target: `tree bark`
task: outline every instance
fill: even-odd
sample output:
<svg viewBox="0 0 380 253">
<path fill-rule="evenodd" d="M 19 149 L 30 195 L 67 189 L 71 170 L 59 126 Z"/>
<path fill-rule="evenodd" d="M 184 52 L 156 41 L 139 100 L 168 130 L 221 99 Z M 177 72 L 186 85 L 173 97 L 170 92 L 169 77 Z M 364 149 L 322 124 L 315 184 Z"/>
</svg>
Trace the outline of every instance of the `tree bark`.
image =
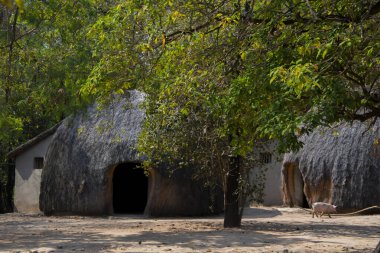
<svg viewBox="0 0 380 253">
<path fill-rule="evenodd" d="M 241 217 L 239 207 L 239 195 L 238 191 L 240 172 L 240 157 L 231 157 L 229 164 L 229 171 L 226 176 L 225 199 L 225 206 L 224 227 L 227 228 L 236 227 L 240 227 L 241 223 Z"/>
<path fill-rule="evenodd" d="M 7 169 L 7 176 L 6 195 L 7 199 L 6 200 L 7 204 L 6 209 L 7 212 L 13 212 L 14 210 L 13 196 L 14 192 L 15 176 L 15 168 L 13 164 L 8 164 Z"/>
<path fill-rule="evenodd" d="M 17 25 L 17 21 L 19 13 L 19 10 L 17 6 L 16 9 L 13 19 L 13 23 L 12 24 L 8 26 L 8 35 L 10 38 L 9 44 L 8 63 L 8 68 L 6 77 L 5 90 L 5 99 L 6 103 L 8 103 L 11 96 L 12 78 L 12 70 L 13 52 L 14 44 L 16 40 Z"/>
</svg>

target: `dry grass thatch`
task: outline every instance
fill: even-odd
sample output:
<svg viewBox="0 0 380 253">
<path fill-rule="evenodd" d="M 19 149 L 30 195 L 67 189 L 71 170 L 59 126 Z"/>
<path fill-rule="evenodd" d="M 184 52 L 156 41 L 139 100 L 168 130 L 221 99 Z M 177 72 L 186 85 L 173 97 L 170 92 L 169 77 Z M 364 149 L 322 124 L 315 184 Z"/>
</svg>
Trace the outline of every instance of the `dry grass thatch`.
<svg viewBox="0 0 380 253">
<path fill-rule="evenodd" d="M 321 201 L 333 203 L 338 206 L 340 210 L 350 210 L 359 209 L 380 204 L 380 166 L 379 123 L 372 126 L 358 122 L 354 122 L 351 124 L 345 123 L 331 129 L 325 128 L 321 128 L 306 136 L 301 139 L 304 144 L 303 148 L 297 152 L 286 154 L 284 158 L 282 172 L 283 180 L 284 202 L 289 205 L 305 206 L 305 202 L 302 198 L 302 194 L 304 194 L 309 205 L 314 202 Z M 296 184 L 301 185 L 302 189 L 301 194 L 297 187 L 291 187 Z M 299 170 L 300 174 L 299 178 L 292 171 Z"/>
</svg>

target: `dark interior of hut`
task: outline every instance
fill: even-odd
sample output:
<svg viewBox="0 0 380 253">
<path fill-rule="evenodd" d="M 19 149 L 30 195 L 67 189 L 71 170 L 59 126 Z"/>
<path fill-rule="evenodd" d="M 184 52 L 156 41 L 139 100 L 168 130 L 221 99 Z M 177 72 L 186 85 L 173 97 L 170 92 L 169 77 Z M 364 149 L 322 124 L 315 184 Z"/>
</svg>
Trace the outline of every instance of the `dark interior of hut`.
<svg viewBox="0 0 380 253">
<path fill-rule="evenodd" d="M 140 164 L 132 163 L 123 163 L 118 165 L 115 169 L 113 173 L 113 207 L 114 213 L 137 214 L 143 214 L 147 201 L 148 187 L 148 177 L 144 174 L 144 170 L 138 167 Z"/>
</svg>

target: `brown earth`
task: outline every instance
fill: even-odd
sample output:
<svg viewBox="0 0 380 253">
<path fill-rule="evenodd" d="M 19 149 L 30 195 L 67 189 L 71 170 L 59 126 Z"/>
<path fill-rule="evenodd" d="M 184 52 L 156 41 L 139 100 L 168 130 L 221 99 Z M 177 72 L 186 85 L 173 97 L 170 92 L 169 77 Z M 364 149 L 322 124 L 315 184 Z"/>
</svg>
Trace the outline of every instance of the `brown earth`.
<svg viewBox="0 0 380 253">
<path fill-rule="evenodd" d="M 301 209 L 291 208 L 260 208 L 246 208 L 241 229 L 223 229 L 223 217 L 154 219 L 131 215 L 104 217 L 80 217 L 76 216 L 56 217 L 49 217 L 38 215 L 4 214 L 0 215 L 0 252 L 157 252 L 286 252 L 371 252 L 376 246 L 380 239 L 380 215 L 364 216 L 335 216 L 331 218 L 326 217 L 313 219 L 309 213 Z"/>
</svg>

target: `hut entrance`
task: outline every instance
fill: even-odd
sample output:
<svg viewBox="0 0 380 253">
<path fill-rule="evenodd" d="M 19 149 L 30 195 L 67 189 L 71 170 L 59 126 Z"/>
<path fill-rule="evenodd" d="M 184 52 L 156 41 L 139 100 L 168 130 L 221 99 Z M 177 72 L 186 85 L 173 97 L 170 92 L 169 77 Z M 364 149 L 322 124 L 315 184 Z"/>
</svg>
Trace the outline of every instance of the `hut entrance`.
<svg viewBox="0 0 380 253">
<path fill-rule="evenodd" d="M 144 174 L 144 170 L 138 167 L 139 164 L 131 163 L 124 163 L 116 166 L 113 173 L 113 209 L 114 213 L 143 213 L 147 203 L 148 185 L 148 177 Z"/>
<path fill-rule="evenodd" d="M 286 194 L 288 199 L 287 201 L 290 206 L 296 206 L 305 208 L 309 208 L 309 206 L 306 197 L 304 193 L 304 183 L 302 175 L 297 165 L 293 163 L 287 165 L 287 176 L 286 180 L 287 188 L 287 194 Z"/>
</svg>

